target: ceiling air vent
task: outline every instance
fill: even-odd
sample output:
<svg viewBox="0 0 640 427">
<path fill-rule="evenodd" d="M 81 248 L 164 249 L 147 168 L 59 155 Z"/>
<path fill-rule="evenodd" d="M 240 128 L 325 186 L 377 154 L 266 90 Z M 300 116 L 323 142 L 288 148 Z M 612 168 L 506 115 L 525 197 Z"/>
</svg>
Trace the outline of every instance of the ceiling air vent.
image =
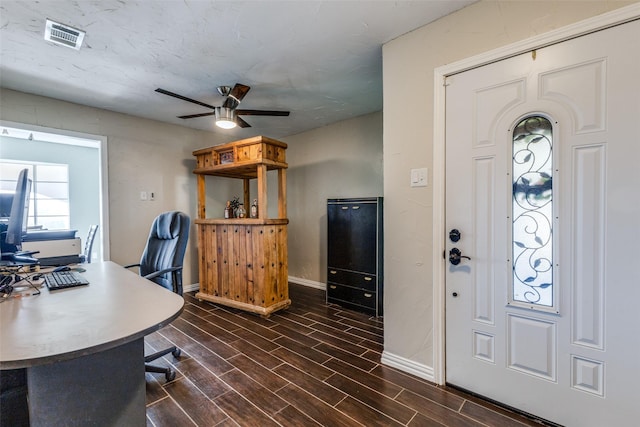
<svg viewBox="0 0 640 427">
<path fill-rule="evenodd" d="M 44 39 L 57 44 L 79 50 L 82 44 L 85 34 L 85 32 L 63 24 L 52 21 L 47 18 Z"/>
</svg>

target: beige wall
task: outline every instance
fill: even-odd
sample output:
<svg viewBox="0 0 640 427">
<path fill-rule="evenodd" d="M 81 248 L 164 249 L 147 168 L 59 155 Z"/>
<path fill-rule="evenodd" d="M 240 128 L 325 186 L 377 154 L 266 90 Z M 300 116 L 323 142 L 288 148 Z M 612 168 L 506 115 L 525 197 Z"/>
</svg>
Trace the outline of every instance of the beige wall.
<svg viewBox="0 0 640 427">
<path fill-rule="evenodd" d="M 215 134 L 9 90 L 3 88 L 0 92 L 1 120 L 104 136 L 108 138 L 109 236 L 111 260 L 120 264 L 137 263 L 143 249 L 152 220 L 161 211 L 179 209 L 196 218 L 196 191 L 193 150 L 228 142 L 233 139 Z M 332 197 L 354 197 L 377 196 L 382 195 L 382 113 L 375 113 L 282 139 L 289 144 L 287 159 L 290 167 L 288 171 L 289 261 L 290 274 L 314 285 L 323 285 L 326 277 L 326 199 Z M 207 218 L 221 217 L 226 199 L 242 194 L 242 181 L 207 176 Z M 198 282 L 195 227 L 193 227 L 185 261 L 185 285 Z M 269 216 L 277 217 L 277 175 L 270 173 L 268 177 Z M 157 200 L 144 202 L 139 200 L 139 191 L 154 191 Z M 255 181 L 251 193 L 255 194 Z"/>
<path fill-rule="evenodd" d="M 84 106 L 9 90 L 1 89 L 0 94 L 0 116 L 2 120 L 104 136 L 108 138 L 108 162 L 109 214 L 110 230 L 109 237 L 111 260 L 120 264 L 134 263 L 139 260 L 149 232 L 150 224 L 158 213 L 168 210 L 181 210 L 195 218 L 196 211 L 194 167 L 195 161 L 191 153 L 195 149 L 226 142 L 214 140 L 214 134 Z M 195 234 L 193 227 L 184 265 L 191 267 L 185 269 L 184 282 L 189 284 L 197 281 L 197 263 Z M 156 192 L 156 201 L 139 201 L 139 193 L 143 190 Z"/>
<path fill-rule="evenodd" d="M 432 248 L 434 240 L 443 236 L 432 236 L 433 216 L 432 188 L 409 188 L 409 169 L 427 166 L 430 171 L 429 182 L 433 182 L 433 85 L 435 68 L 561 27 L 635 2 L 599 1 L 481 1 L 383 45 L 384 131 L 385 265 L 385 355 L 422 368 L 425 373 L 433 366 L 433 313 Z"/>
<path fill-rule="evenodd" d="M 382 130 L 382 113 L 374 113 L 282 139 L 288 144 L 287 157 L 289 168 L 287 174 L 288 216 L 290 220 L 288 231 L 289 273 L 293 280 L 312 285 L 322 285 L 326 283 L 327 250 L 326 241 L 327 232 L 326 203 L 327 198 L 340 198 L 382 196 L 383 187 Z"/>
</svg>

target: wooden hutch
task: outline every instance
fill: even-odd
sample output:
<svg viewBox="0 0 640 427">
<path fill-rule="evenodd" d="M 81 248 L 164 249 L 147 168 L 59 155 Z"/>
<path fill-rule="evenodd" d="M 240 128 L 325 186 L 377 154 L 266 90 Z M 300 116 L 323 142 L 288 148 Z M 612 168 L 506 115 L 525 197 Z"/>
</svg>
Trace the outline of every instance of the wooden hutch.
<svg viewBox="0 0 640 427">
<path fill-rule="evenodd" d="M 194 151 L 197 162 L 194 172 L 197 176 L 198 208 L 198 218 L 194 221 L 198 228 L 199 274 L 200 289 L 197 298 L 268 316 L 275 311 L 288 307 L 291 303 L 288 290 L 287 214 L 286 209 L 286 143 L 262 136 L 245 139 Z M 250 204 L 250 179 L 257 179 L 258 218 L 234 218 L 207 218 L 205 206 L 206 195 L 205 180 L 206 175 L 243 180 L 243 200 L 248 213 Z M 278 171 L 278 218 L 270 219 L 267 213 L 267 171 Z"/>
</svg>

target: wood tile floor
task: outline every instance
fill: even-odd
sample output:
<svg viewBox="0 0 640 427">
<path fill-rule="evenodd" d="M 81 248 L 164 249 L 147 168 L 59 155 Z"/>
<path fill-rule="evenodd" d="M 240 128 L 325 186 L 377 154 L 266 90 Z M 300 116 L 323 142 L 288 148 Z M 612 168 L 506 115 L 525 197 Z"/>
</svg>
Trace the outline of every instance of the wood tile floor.
<svg viewBox="0 0 640 427">
<path fill-rule="evenodd" d="M 325 303 L 325 292 L 291 283 L 290 290 L 292 306 L 265 319 L 259 316 L 197 300 L 192 293 L 185 294 L 186 305 L 183 314 L 170 325 L 146 337 L 146 352 L 167 347 L 174 343 L 183 350 L 179 361 L 169 354 L 157 364 L 172 364 L 177 370 L 176 380 L 166 383 L 162 374 L 147 373 L 147 426 L 154 426 L 393 426 L 536 426 L 540 424 L 448 387 L 439 387 L 429 382 L 380 364 L 383 347 L 383 324 L 381 320 Z"/>
</svg>

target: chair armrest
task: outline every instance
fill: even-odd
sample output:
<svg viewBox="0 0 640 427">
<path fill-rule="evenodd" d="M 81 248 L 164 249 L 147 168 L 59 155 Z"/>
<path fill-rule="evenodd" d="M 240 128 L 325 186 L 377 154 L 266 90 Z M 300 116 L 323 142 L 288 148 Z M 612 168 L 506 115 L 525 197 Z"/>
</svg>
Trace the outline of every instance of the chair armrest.
<svg viewBox="0 0 640 427">
<path fill-rule="evenodd" d="M 138 267 L 140 266 L 139 262 L 138 264 L 131 264 L 123 266 L 123 268 L 127 268 Z"/>
<path fill-rule="evenodd" d="M 143 277 L 150 280 L 166 273 L 182 270 L 184 268 L 181 266 L 179 267 L 172 267 L 157 271 L 144 276 Z"/>
</svg>

